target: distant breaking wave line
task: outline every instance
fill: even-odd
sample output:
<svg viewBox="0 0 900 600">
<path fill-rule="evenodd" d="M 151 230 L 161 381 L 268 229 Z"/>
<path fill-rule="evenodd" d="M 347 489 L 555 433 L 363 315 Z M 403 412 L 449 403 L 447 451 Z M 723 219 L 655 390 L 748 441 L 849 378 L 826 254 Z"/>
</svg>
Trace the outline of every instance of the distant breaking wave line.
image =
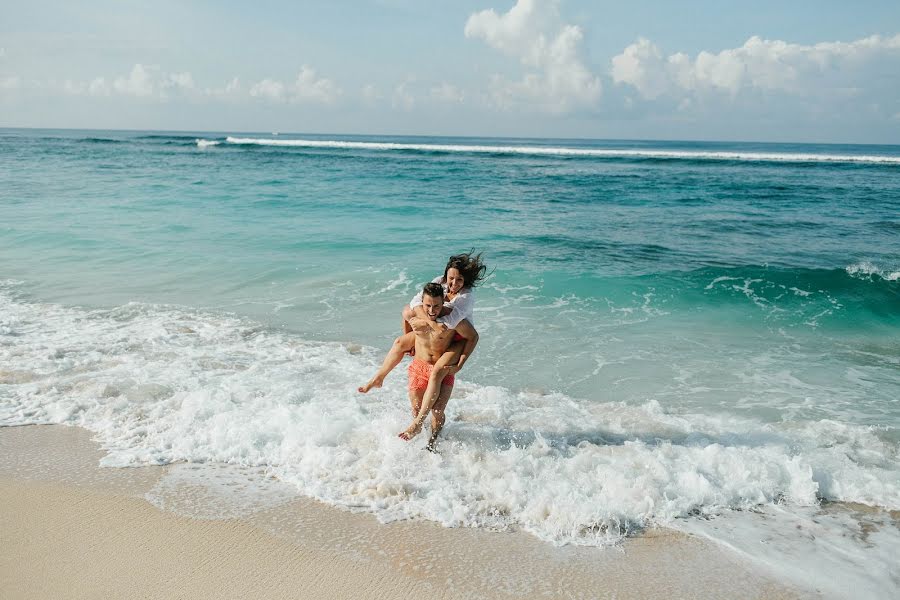
<svg viewBox="0 0 900 600">
<path fill-rule="evenodd" d="M 900 164 L 900 156 L 798 153 L 770 153 L 730 151 L 648 150 L 526 146 L 504 146 L 449 144 L 430 144 L 328 140 L 247 138 L 229 137 L 225 139 L 226 144 L 306 148 L 374 150 L 379 151 L 404 151 L 476 153 L 613 158 L 649 158 L 683 160 L 716 160 L 778 162 L 826 162 Z M 198 146 L 205 147 L 212 144 L 206 140 L 197 140 Z"/>
</svg>

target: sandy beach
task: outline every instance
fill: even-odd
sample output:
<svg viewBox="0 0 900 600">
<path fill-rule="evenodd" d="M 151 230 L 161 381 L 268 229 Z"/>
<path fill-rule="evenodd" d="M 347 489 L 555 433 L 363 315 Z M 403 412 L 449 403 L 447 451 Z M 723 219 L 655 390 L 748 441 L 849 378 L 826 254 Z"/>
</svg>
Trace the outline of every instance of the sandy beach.
<svg viewBox="0 0 900 600">
<path fill-rule="evenodd" d="M 144 498 L 173 467 L 103 468 L 96 465 L 103 454 L 85 429 L 58 426 L 0 427 L 0 506 L 0 595 L 7 599 L 68 598 L 399 598 L 412 594 L 440 598 L 798 598 L 804 595 L 733 559 L 708 542 L 666 530 L 648 531 L 615 548 L 553 547 L 525 533 L 445 528 L 430 523 L 409 521 L 381 524 L 369 514 L 356 514 L 303 498 L 244 512 L 241 518 L 193 518 L 154 506 Z"/>
<path fill-rule="evenodd" d="M 0 33 L 0 600 L 297 598 L 400 599 L 900 599 L 900 77 L 900 2 L 846 3 L 609 3 L 547 0 L 456 2 L 272 2 L 68 2 L 5 2 Z"/>
</svg>

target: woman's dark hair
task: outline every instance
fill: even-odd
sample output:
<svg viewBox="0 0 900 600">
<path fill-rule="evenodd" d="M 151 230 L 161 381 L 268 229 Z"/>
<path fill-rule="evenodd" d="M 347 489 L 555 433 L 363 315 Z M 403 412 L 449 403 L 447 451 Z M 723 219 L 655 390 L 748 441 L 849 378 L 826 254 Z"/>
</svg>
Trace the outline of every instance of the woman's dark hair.
<svg viewBox="0 0 900 600">
<path fill-rule="evenodd" d="M 441 285 L 437 283 L 432 282 L 425 285 L 423 289 L 423 296 L 427 295 L 435 298 L 439 298 L 443 299 L 444 295 L 443 289 Z"/>
<path fill-rule="evenodd" d="M 481 253 L 475 254 L 473 250 L 472 252 L 451 256 L 445 268 L 443 282 L 447 282 L 447 274 L 450 268 L 454 268 L 458 270 L 462 276 L 464 281 L 464 287 L 469 288 L 473 288 L 486 278 L 487 267 L 483 263 L 481 257 Z"/>
</svg>

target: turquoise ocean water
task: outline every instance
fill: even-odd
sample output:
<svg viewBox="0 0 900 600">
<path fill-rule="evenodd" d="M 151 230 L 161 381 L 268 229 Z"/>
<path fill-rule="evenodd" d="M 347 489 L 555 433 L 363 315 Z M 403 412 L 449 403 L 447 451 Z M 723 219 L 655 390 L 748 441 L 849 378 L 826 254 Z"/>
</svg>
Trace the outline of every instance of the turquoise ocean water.
<svg viewBox="0 0 900 600">
<path fill-rule="evenodd" d="M 777 144 L 34 130 L 6 130 L 0 136 L 0 424 L 71 423 L 96 431 L 112 466 L 187 460 L 264 466 L 302 493 L 390 518 L 419 517 L 451 525 L 519 527 L 553 543 L 604 544 L 655 524 L 701 530 L 710 519 L 736 523 L 751 511 L 777 511 L 780 519 L 811 519 L 830 504 L 872 506 L 882 540 L 858 560 L 876 564 L 874 595 L 899 581 L 897 570 L 877 562 L 900 549 L 888 510 L 900 508 L 900 146 Z M 442 455 L 422 459 L 419 448 L 394 440 L 407 419 L 402 366 L 383 389 L 363 397 L 357 393 L 398 331 L 402 304 L 441 270 L 449 254 L 481 250 L 493 273 L 477 294 L 475 318 L 482 340 L 451 401 Z M 826 550 L 794 537 L 782 541 L 791 552 L 820 562 Z M 830 531 L 837 540 L 861 522 L 841 513 Z M 728 535 L 759 535 L 766 527 L 753 523 Z"/>
</svg>

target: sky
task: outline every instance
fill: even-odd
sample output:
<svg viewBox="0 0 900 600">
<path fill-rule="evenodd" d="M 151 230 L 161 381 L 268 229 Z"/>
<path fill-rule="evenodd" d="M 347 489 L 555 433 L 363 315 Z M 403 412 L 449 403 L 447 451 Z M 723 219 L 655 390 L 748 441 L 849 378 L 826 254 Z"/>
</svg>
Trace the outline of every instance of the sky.
<svg viewBox="0 0 900 600">
<path fill-rule="evenodd" d="M 900 1 L 733 1 L 483 0 L 258 0 L 254 3 L 225 0 L 0 1 L 0 127 L 20 127 L 307 133 L 862 143 L 900 144 Z"/>
</svg>

